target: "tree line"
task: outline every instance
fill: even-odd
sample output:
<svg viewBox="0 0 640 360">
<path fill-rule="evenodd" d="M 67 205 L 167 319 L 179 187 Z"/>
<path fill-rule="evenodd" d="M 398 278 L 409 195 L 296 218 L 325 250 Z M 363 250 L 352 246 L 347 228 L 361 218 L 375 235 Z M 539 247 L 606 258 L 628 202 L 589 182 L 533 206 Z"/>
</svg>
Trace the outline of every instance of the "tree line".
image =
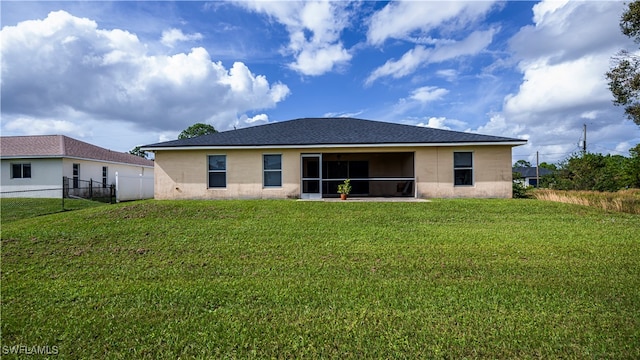
<svg viewBox="0 0 640 360">
<path fill-rule="evenodd" d="M 574 154 L 556 164 L 541 163 L 539 167 L 551 170 L 551 174 L 540 177 L 539 186 L 560 190 L 616 191 L 629 188 L 640 188 L 640 143 L 629 150 L 630 157 L 609 154 L 605 155 L 598 153 L 582 153 Z M 514 167 L 521 166 L 531 166 L 528 162 L 520 160 L 514 164 Z M 521 174 L 514 174 L 514 178 L 518 178 Z"/>
</svg>

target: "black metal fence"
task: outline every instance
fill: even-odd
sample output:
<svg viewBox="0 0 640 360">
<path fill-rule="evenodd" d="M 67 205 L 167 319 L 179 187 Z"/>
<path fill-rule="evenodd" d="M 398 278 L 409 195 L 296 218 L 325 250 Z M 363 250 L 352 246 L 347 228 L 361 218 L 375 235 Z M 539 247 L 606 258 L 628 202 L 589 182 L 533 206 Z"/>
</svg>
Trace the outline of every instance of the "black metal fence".
<svg viewBox="0 0 640 360">
<path fill-rule="evenodd" d="M 89 180 L 82 180 L 63 177 L 62 187 L 57 187 L 10 191 L 0 191 L 0 220 L 4 222 L 65 211 L 74 210 L 95 206 L 100 202 L 105 203 L 116 203 L 116 192 L 115 185 L 105 185 L 100 182 Z"/>
<path fill-rule="evenodd" d="M 116 199 L 116 189 L 114 184 L 106 184 L 92 180 L 82 180 L 74 178 L 63 177 L 63 198 L 79 198 L 108 203 L 115 203 Z"/>
</svg>

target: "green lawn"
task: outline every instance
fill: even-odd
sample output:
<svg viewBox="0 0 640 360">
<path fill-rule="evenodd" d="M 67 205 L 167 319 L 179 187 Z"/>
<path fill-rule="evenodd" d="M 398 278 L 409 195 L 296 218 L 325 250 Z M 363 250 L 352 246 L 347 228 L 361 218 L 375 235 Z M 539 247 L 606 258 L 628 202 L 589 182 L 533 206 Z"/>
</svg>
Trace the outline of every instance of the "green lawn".
<svg viewBox="0 0 640 360">
<path fill-rule="evenodd" d="M 65 211 L 76 210 L 105 205 L 105 203 L 80 199 L 68 199 L 54 198 L 4 198 L 0 200 L 0 218 L 3 224 L 7 222 L 38 216 L 47 215 Z"/>
<path fill-rule="evenodd" d="M 640 358 L 640 215 L 607 212 L 582 206 L 531 200 L 438 200 L 420 203 L 260 201 L 147 201 L 118 204 L 2 223 L 2 351 L 5 356 L 9 346 L 55 346 L 60 358 L 409 358 Z"/>
</svg>

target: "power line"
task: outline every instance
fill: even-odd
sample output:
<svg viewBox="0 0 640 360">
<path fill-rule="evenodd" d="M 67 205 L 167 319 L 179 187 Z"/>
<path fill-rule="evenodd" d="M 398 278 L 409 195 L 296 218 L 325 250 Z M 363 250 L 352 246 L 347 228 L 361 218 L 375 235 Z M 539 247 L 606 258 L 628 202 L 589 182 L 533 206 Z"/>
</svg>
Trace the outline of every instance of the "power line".
<svg viewBox="0 0 640 360">
<path fill-rule="evenodd" d="M 575 152 L 575 150 L 571 150 L 571 151 L 562 152 L 554 153 L 539 153 L 540 156 L 548 156 L 563 155 L 565 156 L 570 155 L 570 154 Z M 523 154 L 521 155 L 513 154 L 512 157 L 517 158 L 529 158 L 533 156 L 533 154 Z"/>
</svg>

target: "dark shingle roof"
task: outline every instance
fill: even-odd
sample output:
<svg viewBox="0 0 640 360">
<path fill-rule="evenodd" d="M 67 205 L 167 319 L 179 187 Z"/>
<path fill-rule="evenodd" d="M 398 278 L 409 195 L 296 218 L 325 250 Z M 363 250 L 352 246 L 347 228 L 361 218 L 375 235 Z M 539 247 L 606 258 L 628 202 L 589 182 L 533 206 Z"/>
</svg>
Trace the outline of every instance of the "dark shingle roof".
<svg viewBox="0 0 640 360">
<path fill-rule="evenodd" d="M 349 118 L 304 118 L 272 123 L 258 126 L 233 130 L 192 138 L 145 145 L 142 149 L 182 147 L 249 146 L 279 146 L 378 144 L 470 143 L 487 142 L 493 143 L 500 142 L 516 142 L 524 144 L 526 140 L 461 132 L 384 122 Z"/>
<path fill-rule="evenodd" d="M 522 178 L 527 178 L 536 177 L 536 167 L 514 167 L 512 172 L 516 172 L 520 174 Z M 550 170 L 545 168 L 540 168 L 539 171 L 539 176 L 543 176 L 548 175 L 553 173 L 554 172 Z"/>
<path fill-rule="evenodd" d="M 22 136 L 0 137 L 0 156 L 4 158 L 10 157 L 12 158 L 27 157 L 31 158 L 38 157 L 66 157 L 87 159 L 144 166 L 154 166 L 154 162 L 128 153 L 118 152 L 106 149 L 62 135 L 42 135 L 40 136 Z"/>
</svg>

